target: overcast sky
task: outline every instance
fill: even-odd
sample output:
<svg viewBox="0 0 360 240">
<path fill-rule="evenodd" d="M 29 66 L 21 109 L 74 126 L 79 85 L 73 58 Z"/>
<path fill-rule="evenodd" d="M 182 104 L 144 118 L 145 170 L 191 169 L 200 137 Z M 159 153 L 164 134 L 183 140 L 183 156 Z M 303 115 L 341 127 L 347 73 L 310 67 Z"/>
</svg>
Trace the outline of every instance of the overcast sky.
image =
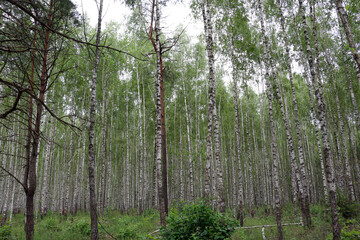
<svg viewBox="0 0 360 240">
<path fill-rule="evenodd" d="M 163 18 L 161 23 L 162 27 L 165 32 L 171 32 L 175 30 L 177 26 L 181 24 L 185 27 L 188 34 L 192 36 L 197 36 L 203 31 L 203 27 L 201 22 L 194 20 L 191 14 L 190 4 L 190 0 L 185 0 L 181 3 L 177 3 L 175 4 L 170 1 L 165 8 L 162 8 L 162 16 Z M 131 14 L 131 10 L 127 7 L 125 5 L 122 0 L 104 0 L 104 22 L 106 23 L 112 21 L 114 21 L 125 25 L 125 18 Z M 93 27 L 97 24 L 98 12 L 96 5 L 95 0 L 73 0 L 78 7 L 78 11 L 82 14 L 82 8 L 90 19 L 90 23 Z"/>
<path fill-rule="evenodd" d="M 181 2 L 177 1 L 178 3 L 174 4 L 173 1 L 169 1 L 166 7 L 161 8 L 162 15 L 161 26 L 165 34 L 169 33 L 171 37 L 173 33 L 180 24 L 185 27 L 188 35 L 192 37 L 192 42 L 197 42 L 197 36 L 203 33 L 204 29 L 202 21 L 198 20 L 197 21 L 193 18 L 190 7 L 190 0 L 184 0 Z M 123 2 L 123 0 L 104 0 L 104 20 L 105 23 L 112 21 L 119 23 L 125 27 L 126 21 L 126 17 L 130 15 L 131 11 Z M 95 0 L 72 0 L 77 4 L 80 14 L 84 10 L 87 16 L 90 20 L 90 24 L 95 27 L 97 23 L 98 12 Z M 228 85 L 230 81 L 230 73 L 229 68 L 230 66 L 228 62 L 216 61 L 223 68 L 227 69 L 223 81 Z"/>
</svg>

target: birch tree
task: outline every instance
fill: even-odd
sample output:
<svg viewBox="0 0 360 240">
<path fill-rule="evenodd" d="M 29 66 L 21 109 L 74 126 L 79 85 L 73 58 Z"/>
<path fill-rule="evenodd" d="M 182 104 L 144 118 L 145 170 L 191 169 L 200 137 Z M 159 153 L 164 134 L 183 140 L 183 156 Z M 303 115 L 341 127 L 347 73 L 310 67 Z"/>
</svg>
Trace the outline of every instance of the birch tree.
<svg viewBox="0 0 360 240">
<path fill-rule="evenodd" d="M 88 170 L 90 201 L 91 230 L 91 240 L 98 240 L 98 223 L 96 195 L 95 180 L 95 152 L 96 146 L 94 141 L 95 115 L 96 95 L 98 67 L 100 59 L 100 50 L 99 48 L 101 36 L 102 13 L 103 7 L 103 0 L 100 0 L 98 8 L 99 9 L 97 26 L 96 39 L 95 58 L 93 68 L 93 73 L 91 87 L 90 110 L 90 114 L 89 119 L 90 121 L 88 131 L 88 139 L 89 143 L 88 152 Z"/>
</svg>

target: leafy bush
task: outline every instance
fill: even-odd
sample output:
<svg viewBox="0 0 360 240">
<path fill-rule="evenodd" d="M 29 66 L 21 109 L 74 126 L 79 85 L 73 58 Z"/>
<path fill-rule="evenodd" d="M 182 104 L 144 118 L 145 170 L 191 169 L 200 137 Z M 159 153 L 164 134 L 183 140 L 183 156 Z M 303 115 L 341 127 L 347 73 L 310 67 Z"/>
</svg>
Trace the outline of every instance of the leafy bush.
<svg viewBox="0 0 360 240">
<path fill-rule="evenodd" d="M 136 238 L 137 236 L 137 232 L 135 227 L 133 226 L 127 226 L 127 227 L 120 229 L 119 228 L 119 233 L 117 234 L 117 238 L 122 239 L 127 239 Z"/>
<path fill-rule="evenodd" d="M 235 230 L 235 228 L 238 224 L 235 220 L 213 211 L 204 201 L 199 200 L 192 204 L 187 204 L 178 209 L 172 208 L 167 219 L 167 228 L 161 230 L 165 239 L 172 240 L 187 240 L 191 239 L 195 240 L 206 239 L 220 240 L 221 239 L 228 239 Z"/>
<path fill-rule="evenodd" d="M 46 217 L 43 221 L 40 221 L 39 226 L 42 230 L 50 231 L 53 232 L 57 232 L 61 231 L 61 227 L 60 227 L 58 219 L 55 218 L 51 216 L 48 216 L 50 217 Z"/>
<path fill-rule="evenodd" d="M 341 234 L 341 240 L 359 240 L 360 238 L 360 231 L 358 231 L 354 229 L 350 230 L 346 229 L 342 229 Z M 333 239 L 333 237 L 332 233 L 328 235 L 326 239 L 329 240 Z"/>
<path fill-rule="evenodd" d="M 11 233 L 11 229 L 10 225 L 2 225 L 4 226 L 0 226 L 0 240 L 5 240 L 10 239 Z"/>
<path fill-rule="evenodd" d="M 350 201 L 347 197 L 343 196 L 339 196 L 338 201 L 339 212 L 340 212 L 345 219 L 355 218 L 359 216 L 360 214 L 360 204 Z"/>
<path fill-rule="evenodd" d="M 360 239 L 360 231 L 355 231 L 357 230 L 353 229 L 350 231 L 346 230 L 341 232 L 341 239 L 344 240 L 356 240 Z"/>
<path fill-rule="evenodd" d="M 343 227 L 341 231 L 341 240 L 356 240 L 360 239 L 360 237 L 359 222 L 355 219 L 348 219 L 343 222 L 341 222 L 341 225 L 343 225 Z M 329 234 L 327 238 L 327 240 L 333 239 L 332 238 L 332 234 Z"/>
<path fill-rule="evenodd" d="M 158 222 L 158 218 L 155 214 L 154 210 L 146 212 L 143 216 L 131 215 L 123 215 L 116 220 L 116 228 L 114 228 L 116 239 L 154 239 L 156 238 L 149 238 L 148 233 L 154 231 L 153 224 Z"/>
<path fill-rule="evenodd" d="M 72 226 L 71 226 L 70 230 L 73 232 L 78 233 L 84 236 L 90 236 L 91 234 L 91 228 L 90 224 L 83 219 L 81 219 L 81 220 Z"/>
</svg>

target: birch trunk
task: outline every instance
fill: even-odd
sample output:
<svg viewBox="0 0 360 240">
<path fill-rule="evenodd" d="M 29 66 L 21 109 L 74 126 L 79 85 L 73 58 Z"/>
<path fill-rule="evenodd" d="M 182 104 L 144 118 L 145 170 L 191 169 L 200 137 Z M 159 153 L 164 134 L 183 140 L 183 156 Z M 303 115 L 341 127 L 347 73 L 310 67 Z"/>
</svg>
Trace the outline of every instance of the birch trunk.
<svg viewBox="0 0 360 240">
<path fill-rule="evenodd" d="M 310 204 L 309 197 L 306 174 L 305 167 L 305 161 L 304 157 L 301 133 L 300 128 L 296 95 L 293 81 L 293 77 L 291 64 L 289 44 L 288 45 L 288 40 L 285 28 L 285 20 L 282 13 L 281 7 L 279 7 L 281 26 L 284 34 L 284 38 L 286 53 L 286 62 L 289 73 L 289 78 L 291 86 L 292 98 L 294 113 L 296 134 L 298 146 L 299 161 L 300 167 L 300 173 L 301 181 L 297 178 L 299 190 L 301 195 L 300 198 L 302 202 L 303 213 L 305 218 L 306 224 L 307 227 L 311 227 Z M 297 168 L 296 163 L 296 158 L 294 162 L 295 155 L 291 155 L 292 157 L 292 164 L 294 164 L 294 167 Z M 288 132 L 287 130 L 287 134 L 291 134 Z M 289 118 L 287 121 L 289 122 Z"/>
<path fill-rule="evenodd" d="M 139 176 L 139 188 L 138 192 L 139 200 L 138 199 L 139 205 L 139 213 L 142 214 L 143 210 L 143 169 L 144 163 L 143 165 L 144 159 L 144 149 L 143 151 L 144 146 L 143 142 L 142 113 L 142 104 L 143 104 L 140 93 L 140 81 L 138 65 L 136 69 L 137 83 L 137 91 L 139 108 L 138 109 L 139 121 L 138 119 L 139 137 L 140 138 L 139 145 L 139 167 L 140 171 Z"/>
<path fill-rule="evenodd" d="M 323 148 L 325 163 L 327 177 L 327 181 L 329 189 L 330 199 L 331 205 L 332 217 L 333 239 L 335 240 L 340 239 L 340 226 L 338 220 L 337 204 L 336 195 L 336 188 L 334 174 L 334 166 L 332 157 L 330 151 L 330 147 L 328 137 L 326 119 L 326 111 L 321 87 L 322 86 L 318 87 L 318 82 L 316 78 L 315 68 L 314 66 L 311 48 L 306 24 L 306 20 L 304 12 L 302 0 L 299 0 L 299 11 L 301 15 L 302 21 L 302 26 L 304 33 L 306 45 L 306 49 L 307 57 L 311 75 L 311 79 L 315 93 L 317 104 L 317 111 L 319 116 L 321 133 L 322 135 Z"/>
<path fill-rule="evenodd" d="M 346 78 L 347 78 L 350 92 L 351 100 L 355 117 L 357 128 L 360 129 L 360 119 L 359 110 L 356 98 L 355 96 L 353 83 L 352 78 L 350 75 L 346 57 L 345 47 L 343 35 L 341 30 L 339 31 L 341 42 L 342 49 L 341 47 L 341 49 L 343 57 L 343 63 L 345 68 Z M 339 27 L 341 24 L 339 19 L 339 21 Z"/>
<path fill-rule="evenodd" d="M 350 201 L 354 201 L 355 199 L 354 187 L 353 184 L 351 174 L 349 156 L 348 150 L 346 142 L 347 137 L 346 136 L 344 122 L 341 112 L 340 106 L 340 102 L 338 94 L 337 86 L 336 85 L 334 76 L 331 76 L 332 80 L 333 87 L 335 92 L 335 95 L 337 115 L 338 121 L 339 121 L 341 138 L 337 140 L 340 144 L 340 146 L 339 150 L 345 161 L 345 178 L 348 192 Z M 331 66 L 329 62 L 328 61 L 328 66 Z"/>
<path fill-rule="evenodd" d="M 179 132 L 180 130 L 179 138 L 179 142 L 180 164 L 179 176 L 180 182 L 180 200 L 184 200 L 184 190 L 183 169 L 183 151 L 182 134 L 182 130 L 181 117 L 180 120 Z"/>
<path fill-rule="evenodd" d="M 70 143 L 68 146 L 69 155 L 68 155 L 67 159 L 64 159 L 65 163 L 67 160 L 67 170 L 65 182 L 65 194 L 64 192 L 65 198 L 63 214 L 66 216 L 69 212 L 70 204 L 70 200 L 71 182 L 71 168 L 73 157 L 73 152 L 74 148 L 73 143 L 74 138 L 73 135 L 73 130 L 71 130 L 70 139 Z"/>
<path fill-rule="evenodd" d="M 269 49 L 267 37 L 265 31 L 264 21 L 263 16 L 263 8 L 261 0 L 258 0 L 259 6 L 261 29 L 264 47 L 265 57 L 265 78 L 267 89 L 267 93 L 269 108 L 269 117 L 271 137 L 271 143 L 273 166 L 274 195 L 274 199 L 276 210 L 276 218 L 278 234 L 278 239 L 281 240 L 283 239 L 283 235 L 281 221 L 281 206 L 280 199 L 281 195 L 280 191 L 279 168 L 279 158 L 277 150 L 277 145 L 275 131 L 274 127 L 273 112 L 273 95 L 271 89 L 269 70 L 268 64 L 270 63 Z"/>
<path fill-rule="evenodd" d="M 81 136 L 80 134 L 81 143 L 82 141 L 81 151 L 81 155 L 79 152 L 78 159 L 78 164 L 77 168 L 74 193 L 73 199 L 73 212 L 75 215 L 80 207 L 81 210 L 82 189 L 84 183 L 83 178 L 83 172 L 85 160 L 85 156 L 86 138 L 86 134 L 84 130 L 82 130 L 83 132 Z M 84 105 L 86 96 L 86 92 L 84 90 L 84 94 L 81 109 L 84 109 Z"/>
<path fill-rule="evenodd" d="M 124 172 L 125 178 L 125 185 L 126 183 L 125 197 L 126 199 L 125 208 L 128 213 L 130 206 L 130 160 L 130 147 L 129 128 L 129 98 L 128 94 L 129 90 L 128 87 L 128 83 L 126 83 L 126 154 L 125 169 L 124 167 L 125 173 Z"/>
<path fill-rule="evenodd" d="M 16 179 L 12 179 L 12 188 L 11 192 L 10 209 L 10 214 L 9 219 L 10 223 L 12 221 L 12 217 L 14 212 L 14 208 L 15 198 L 16 197 L 15 192 L 18 185 L 18 183 L 14 180 Z M 18 170 L 18 165 L 20 165 L 20 164 L 18 160 L 18 156 L 22 156 L 21 152 L 14 152 L 13 156 L 14 166 L 14 175 L 17 176 L 20 172 L 19 168 Z M 20 124 L 17 127 L 17 132 L 18 133 L 14 132 L 14 142 L 13 144 L 14 150 L 17 145 L 15 141 L 16 140 L 16 136 L 20 136 L 21 134 Z M 1 167 L 1 162 L 0 165 Z M 1 146 L 1 142 L 0 144 Z"/>
<path fill-rule="evenodd" d="M 9 212 L 9 222 L 12 222 L 12 217 L 14 213 L 14 206 L 15 200 L 16 194 L 15 196 L 16 190 L 16 188 L 18 183 L 13 179 L 12 178 L 12 183 L 11 198 L 9 206 L 10 207 Z M 18 166 L 17 157 L 17 153 L 15 153 L 14 156 L 14 175 L 16 176 L 20 171 L 18 169 L 17 164 Z M 18 125 L 18 129 L 20 129 L 19 127 Z M 17 204 L 16 206 L 18 206 Z M 20 134 L 20 131 L 19 132 Z"/>
<path fill-rule="evenodd" d="M 185 86 L 185 80 L 183 75 L 183 73 L 181 77 L 182 79 L 183 89 L 184 95 L 185 111 L 186 121 L 187 135 L 188 147 L 189 167 L 190 187 L 190 201 L 193 201 L 194 199 L 194 192 L 193 167 L 192 146 L 192 142 L 190 137 L 191 133 L 190 127 L 191 123 L 190 124 L 190 119 L 187 101 L 187 92 Z"/>
<path fill-rule="evenodd" d="M 233 80 L 234 104 L 235 124 L 234 122 L 235 128 L 236 152 L 236 157 L 237 161 L 239 178 L 238 179 L 239 183 L 238 188 L 239 199 L 238 200 L 238 213 L 237 217 L 240 221 L 240 226 L 243 226 L 243 220 L 244 216 L 243 211 L 243 181 L 242 170 L 241 155 L 240 136 L 239 125 L 240 127 L 239 115 L 238 94 L 237 84 L 236 73 L 236 69 L 234 61 L 233 49 L 231 43 L 231 47 L 232 65 L 233 71 L 232 76 Z M 234 167 L 235 169 L 235 164 Z M 235 186 L 235 181 L 234 184 Z"/>
<path fill-rule="evenodd" d="M 114 201 L 110 201 L 112 200 L 116 200 L 110 195 L 112 195 L 111 193 L 115 186 L 116 189 L 116 180 L 114 183 L 113 176 L 117 176 L 117 175 L 113 173 L 112 162 L 112 153 L 113 135 L 113 131 L 110 135 L 109 144 L 108 158 L 107 165 L 107 179 L 104 180 L 107 181 L 107 190 L 106 197 L 105 206 L 110 207 L 115 207 Z M 111 112 L 110 127 L 110 129 L 113 129 L 113 112 Z M 116 150 L 116 155 L 114 156 L 118 156 Z M 112 107 L 111 110 L 113 107 L 112 105 Z"/>
<path fill-rule="evenodd" d="M 100 44 L 101 30 L 102 16 L 103 4 L 103 0 L 99 0 L 99 5 L 98 20 L 97 27 L 96 42 L 95 59 L 93 68 L 93 72 L 91 88 L 90 110 L 90 114 L 89 121 L 90 119 L 89 130 L 89 137 L 88 160 L 88 174 L 89 182 L 90 204 L 91 228 L 91 240 L 98 240 L 98 230 L 97 223 L 98 225 L 97 214 L 96 189 L 95 182 L 95 144 L 94 140 L 95 126 L 95 116 L 96 94 L 96 86 L 97 80 L 98 68 L 100 57 L 100 51 L 98 45 Z"/>
<path fill-rule="evenodd" d="M 343 5 L 343 1 L 341 0 L 333 0 L 335 4 L 337 11 L 343 25 L 346 35 L 351 52 L 356 65 L 357 78 L 360 86 L 360 61 L 359 52 L 355 43 L 348 17 Z"/>
<path fill-rule="evenodd" d="M 210 13 L 210 4 L 209 0 L 205 0 L 203 4 L 203 9 L 204 27 L 206 38 L 206 45 L 208 58 L 209 72 L 209 91 L 208 122 L 209 120 L 208 129 L 208 143 L 211 138 L 209 136 L 211 133 L 211 127 L 213 127 L 214 140 L 214 144 L 217 178 L 217 191 L 219 195 L 219 209 L 221 213 L 225 213 L 225 200 L 223 190 L 222 164 L 221 160 L 220 151 L 219 128 L 219 123 L 217 111 L 216 100 L 215 82 L 214 71 L 214 57 L 213 48 L 212 23 Z M 210 146 L 208 146 L 207 154 L 209 159 L 212 154 L 210 156 Z M 211 120 L 210 115 L 213 115 Z"/>
<path fill-rule="evenodd" d="M 106 194 L 107 188 L 106 184 L 107 166 L 108 159 L 107 158 L 107 129 L 106 125 L 107 121 L 107 114 L 106 116 L 107 108 L 107 90 L 108 86 L 107 79 L 105 76 L 105 69 L 106 61 L 104 58 L 103 62 L 102 73 L 102 90 L 103 88 L 102 96 L 101 127 L 101 148 L 100 152 L 101 152 L 99 172 L 100 172 L 100 179 L 99 184 L 101 187 L 101 191 L 98 192 L 100 200 L 99 203 L 99 215 L 102 215 L 105 207 Z"/>
<path fill-rule="evenodd" d="M 55 127 L 50 121 L 49 124 L 50 132 L 49 141 L 50 141 L 46 146 L 46 152 L 44 162 L 44 169 L 43 184 L 43 188 L 41 194 L 41 217 L 45 216 L 49 209 L 48 204 L 48 199 L 49 191 L 48 193 L 49 178 L 48 173 L 49 175 L 49 171 L 48 167 L 50 163 L 51 165 L 51 157 L 52 153 L 51 152 L 53 148 Z"/>
<path fill-rule="evenodd" d="M 322 151 L 320 134 L 318 124 L 317 113 L 314 109 L 315 103 L 314 104 L 313 94 L 311 90 L 312 89 L 309 82 L 308 83 L 308 78 L 306 73 L 308 70 L 306 69 L 304 73 L 304 78 L 306 82 L 308 88 L 308 92 L 310 101 L 311 111 L 311 121 L 317 124 L 315 124 L 315 131 L 317 147 L 320 165 L 321 167 L 321 173 L 323 184 L 324 199 L 325 203 L 328 203 L 328 188 L 325 170 L 323 155 Z M 306 68 L 305 62 L 303 62 L 303 63 Z"/>
<path fill-rule="evenodd" d="M 252 211 L 254 206 L 254 195 L 253 176 L 252 172 L 253 170 L 252 163 L 252 159 L 253 157 L 251 153 L 252 153 L 251 145 L 252 140 L 251 139 L 251 134 L 249 130 L 251 126 L 250 125 L 249 108 L 248 104 L 246 104 L 245 109 L 246 109 L 245 124 L 245 128 L 247 139 L 247 147 L 248 147 L 247 151 L 248 157 L 248 165 L 247 169 L 248 173 L 248 184 L 249 196 L 248 198 L 250 210 Z M 246 95 L 247 101 L 249 104 L 249 99 L 248 86 L 246 82 Z"/>
<path fill-rule="evenodd" d="M 2 225 L 6 224 L 6 223 L 8 219 L 9 205 L 9 199 L 11 194 L 10 192 L 11 184 L 13 180 L 11 176 L 8 176 L 4 179 L 6 179 L 6 182 L 3 197 L 4 195 L 4 203 L 2 208 L 3 214 L 3 218 L 1 224 Z M 16 158 L 8 156 L 8 170 L 9 172 L 13 172 L 13 171 L 15 159 Z M 9 151 L 6 151 L 12 156 L 14 156 L 15 152 L 15 141 L 11 144 L 9 143 L 8 145 Z M 15 131 L 15 124 L 13 124 L 13 134 Z"/>
<path fill-rule="evenodd" d="M 152 16 L 149 36 L 156 54 L 157 63 L 155 87 L 156 93 L 156 137 L 155 142 L 156 176 L 160 213 L 160 221 L 162 226 L 165 227 L 166 226 L 166 222 L 165 218 L 167 214 L 167 186 L 166 149 L 165 126 L 164 96 L 163 79 L 162 51 L 161 47 L 160 38 L 160 11 L 159 4 L 158 0 L 154 0 L 152 6 Z M 155 42 L 152 35 L 153 29 L 152 25 L 154 15 L 155 17 Z"/>
</svg>

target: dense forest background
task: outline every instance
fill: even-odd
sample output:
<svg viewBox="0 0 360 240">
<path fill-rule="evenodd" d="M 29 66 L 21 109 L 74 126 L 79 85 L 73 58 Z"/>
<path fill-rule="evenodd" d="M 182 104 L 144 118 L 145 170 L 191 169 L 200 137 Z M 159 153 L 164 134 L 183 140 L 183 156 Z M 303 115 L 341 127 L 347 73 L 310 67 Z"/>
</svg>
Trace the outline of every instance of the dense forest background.
<svg viewBox="0 0 360 240">
<path fill-rule="evenodd" d="M 27 239 L 32 239 L 35 219 L 45 216 L 49 211 L 67 215 L 87 210 L 100 217 L 106 210 L 135 211 L 139 214 L 152 208 L 159 209 L 163 226 L 167 209 L 180 200 L 191 202 L 198 198 L 210 199 L 213 208 L 223 212 L 227 209 L 243 223 L 244 216 L 252 216 L 259 207 L 265 207 L 267 212 L 276 212 L 279 238 L 281 239 L 281 207 L 293 203 L 295 213 L 300 212 L 306 227 L 311 228 L 310 204 L 329 205 L 334 239 L 340 239 L 337 204 L 340 198 L 359 203 L 360 195 L 360 120 L 359 116 L 360 92 L 360 2 L 356 0 L 319 0 L 297 1 L 275 0 L 259 1 L 208 0 L 191 2 L 193 17 L 204 22 L 204 32 L 195 37 L 188 35 L 184 26 L 179 26 L 175 32 L 169 33 L 162 27 L 161 9 L 168 1 L 131 1 L 125 2 L 132 10 L 125 27 L 113 22 L 102 25 L 100 16 L 95 29 L 70 0 L 8 0 L 0 2 L 0 194 L 0 210 L 3 224 L 12 220 L 14 214 L 25 211 Z M 103 4 L 101 0 L 97 2 L 101 17 Z M 90 238 L 96 239 L 94 222 Z"/>
</svg>

